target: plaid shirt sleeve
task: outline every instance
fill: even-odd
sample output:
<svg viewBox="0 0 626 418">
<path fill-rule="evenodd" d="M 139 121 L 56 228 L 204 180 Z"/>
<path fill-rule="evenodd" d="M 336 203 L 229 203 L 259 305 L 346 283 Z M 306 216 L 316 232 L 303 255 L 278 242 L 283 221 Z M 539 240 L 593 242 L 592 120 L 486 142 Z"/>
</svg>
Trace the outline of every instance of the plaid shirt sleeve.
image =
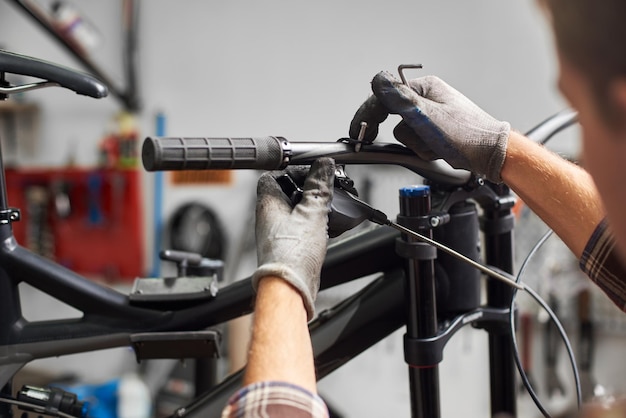
<svg viewBox="0 0 626 418">
<path fill-rule="evenodd" d="M 222 412 L 222 418 L 329 418 L 328 408 L 320 397 L 298 386 L 282 382 L 272 382 L 256 382 L 241 389 L 231 397 L 228 404 Z"/>
<path fill-rule="evenodd" d="M 585 248 L 580 260 L 580 267 L 585 274 L 605 292 L 608 296 L 622 311 L 626 312 L 626 268 L 620 259 L 615 246 L 615 240 L 614 235 L 605 219 L 598 226 L 590 238 Z"/>
</svg>

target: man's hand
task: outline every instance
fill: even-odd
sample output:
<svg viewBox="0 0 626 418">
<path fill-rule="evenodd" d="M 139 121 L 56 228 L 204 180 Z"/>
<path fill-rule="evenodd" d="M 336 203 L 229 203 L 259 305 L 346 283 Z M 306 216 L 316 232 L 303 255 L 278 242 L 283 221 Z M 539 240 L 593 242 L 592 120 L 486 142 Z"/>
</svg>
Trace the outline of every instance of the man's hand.
<svg viewBox="0 0 626 418">
<path fill-rule="evenodd" d="M 442 158 L 455 168 L 466 169 L 483 176 L 489 180 L 498 183 L 502 181 L 500 173 L 506 154 L 507 143 L 510 131 L 510 124 L 496 120 L 464 96 L 437 77 L 427 76 L 409 81 L 407 86 L 390 74 L 382 71 L 375 76 L 372 82 L 373 95 L 357 111 L 350 125 L 350 137 L 357 138 L 361 122 L 368 123 L 364 141 L 372 141 L 378 133 L 378 125 L 384 121 L 388 114 L 399 114 L 403 120 L 394 128 L 394 136 L 423 159 L 428 160 Z"/>
<path fill-rule="evenodd" d="M 264 173 L 257 184 L 256 231 L 257 253 L 259 267 L 253 275 L 252 280 L 255 290 L 260 279 L 269 276 L 279 277 L 288 282 L 300 292 L 310 321 L 314 315 L 314 303 L 319 287 L 321 267 L 326 253 L 328 234 L 328 217 L 333 190 L 335 167 L 334 160 L 322 157 L 313 164 L 307 174 L 306 169 L 289 169 L 289 174 L 297 179 L 305 176 L 302 200 L 294 207 L 275 179 L 276 173 Z"/>
</svg>

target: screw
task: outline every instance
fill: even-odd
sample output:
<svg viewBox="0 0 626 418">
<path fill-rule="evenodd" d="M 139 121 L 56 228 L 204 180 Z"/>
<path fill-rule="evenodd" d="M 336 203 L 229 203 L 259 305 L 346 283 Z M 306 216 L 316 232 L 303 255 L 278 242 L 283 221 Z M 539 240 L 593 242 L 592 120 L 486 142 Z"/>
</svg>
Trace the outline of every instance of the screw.
<svg viewBox="0 0 626 418">
<path fill-rule="evenodd" d="M 355 152 L 359 152 L 361 148 L 361 143 L 365 135 L 365 133 L 367 126 L 367 122 L 362 121 L 360 124 L 360 130 L 358 134 L 357 141 L 359 141 L 355 146 Z"/>
<path fill-rule="evenodd" d="M 436 227 L 440 225 L 441 221 L 440 217 L 436 216 L 435 216 L 430 219 L 430 224 L 432 227 Z"/>
</svg>

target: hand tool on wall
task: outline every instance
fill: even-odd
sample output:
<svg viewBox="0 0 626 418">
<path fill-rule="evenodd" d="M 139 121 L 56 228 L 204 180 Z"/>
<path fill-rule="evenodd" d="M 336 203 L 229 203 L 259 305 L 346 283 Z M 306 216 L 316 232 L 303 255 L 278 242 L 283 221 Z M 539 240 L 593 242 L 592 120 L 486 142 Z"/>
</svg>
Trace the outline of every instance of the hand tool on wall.
<svg viewBox="0 0 626 418">
<path fill-rule="evenodd" d="M 577 298 L 578 306 L 579 334 L 579 363 L 581 386 L 583 400 L 587 401 L 593 398 L 601 388 L 596 382 L 593 376 L 592 368 L 595 344 L 595 332 L 591 312 L 591 291 L 588 287 L 580 291 Z"/>
<path fill-rule="evenodd" d="M 533 366 L 532 360 L 533 352 L 533 315 L 528 312 L 522 312 L 519 318 L 520 322 L 521 342 L 521 350 L 522 366 L 532 387 L 536 387 L 532 372 Z M 525 392 L 526 388 L 522 382 L 520 382 L 519 392 Z"/>
<path fill-rule="evenodd" d="M 552 322 L 549 321 L 545 323 L 544 334 L 545 354 L 546 390 L 549 398 L 551 398 L 556 395 L 565 396 L 565 390 L 557 371 L 557 358 L 559 343 L 559 337 Z M 554 294 L 550 292 L 549 299 L 549 304 L 554 312 L 554 313 L 558 315 L 558 302 Z"/>
<path fill-rule="evenodd" d="M 104 215 L 102 207 L 102 199 L 103 179 L 100 173 L 95 172 L 88 175 L 87 181 L 88 195 L 88 220 L 89 224 L 94 226 L 101 225 L 104 221 Z"/>
<path fill-rule="evenodd" d="M 53 198 L 53 203 L 55 215 L 59 219 L 66 219 L 72 214 L 72 204 L 70 196 L 71 185 L 69 181 L 62 179 L 53 181 L 50 187 Z"/>
<path fill-rule="evenodd" d="M 114 172 L 110 173 L 110 181 L 111 217 L 114 224 L 120 223 L 124 214 L 124 199 L 126 187 L 126 180 L 123 174 L 115 170 Z"/>
<path fill-rule="evenodd" d="M 48 258 L 53 259 L 55 254 L 54 237 L 49 225 L 49 212 L 48 212 L 50 200 L 49 190 L 46 186 L 38 185 L 29 185 L 25 188 L 27 223 L 26 227 L 27 233 L 26 240 L 26 244 L 29 249 L 38 254 Z"/>
</svg>

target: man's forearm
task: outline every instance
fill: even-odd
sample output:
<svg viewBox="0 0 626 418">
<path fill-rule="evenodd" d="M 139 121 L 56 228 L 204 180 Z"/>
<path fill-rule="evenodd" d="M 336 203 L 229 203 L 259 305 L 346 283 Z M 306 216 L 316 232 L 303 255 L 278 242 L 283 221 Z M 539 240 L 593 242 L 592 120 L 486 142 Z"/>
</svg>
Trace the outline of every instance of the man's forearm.
<svg viewBox="0 0 626 418">
<path fill-rule="evenodd" d="M 252 338 L 248 363 L 244 379 L 244 384 L 248 384 L 263 381 L 282 381 L 298 385 L 316 394 L 316 382 L 311 343 L 307 325 L 307 313 L 301 296 L 296 289 L 280 278 L 266 277 L 260 280 L 257 291 Z"/>
<path fill-rule="evenodd" d="M 555 232 L 579 259 L 590 236 L 604 216 L 604 212 L 598 192 L 590 175 L 582 168 L 560 157 L 544 147 L 533 142 L 519 133 L 512 132 L 508 144 L 506 157 L 501 173 L 504 182 Z"/>
</svg>

